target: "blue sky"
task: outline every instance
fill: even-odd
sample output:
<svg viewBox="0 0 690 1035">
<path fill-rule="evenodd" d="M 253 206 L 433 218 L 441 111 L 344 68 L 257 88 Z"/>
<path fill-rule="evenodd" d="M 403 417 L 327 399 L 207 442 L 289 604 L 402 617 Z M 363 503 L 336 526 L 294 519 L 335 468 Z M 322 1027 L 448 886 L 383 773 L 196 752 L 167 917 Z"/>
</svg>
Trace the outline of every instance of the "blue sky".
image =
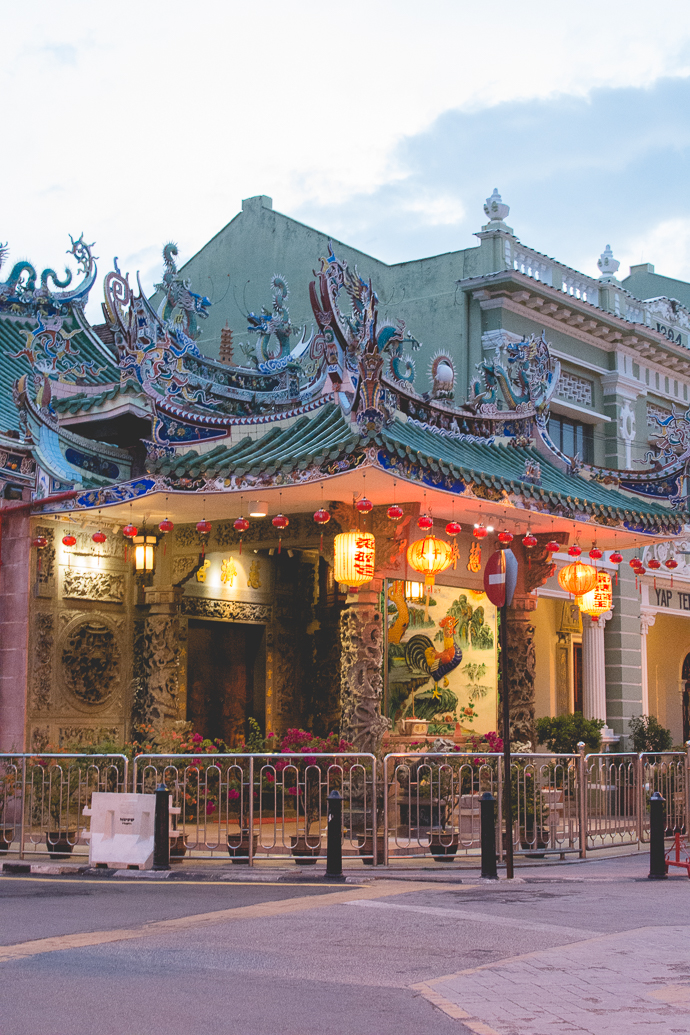
<svg viewBox="0 0 690 1035">
<path fill-rule="evenodd" d="M 690 66 L 690 4 L 685 0 L 630 0 L 624 5 L 582 0 L 574 7 L 547 0 L 494 0 L 490 7 L 465 0 L 348 0 L 348 5 L 326 5 L 320 0 L 261 0 L 201 0 L 191 9 L 185 0 L 120 0 L 117 6 L 62 0 L 58 16 L 53 0 L 38 0 L 4 10 L 0 95 L 3 101 L 2 219 L 0 241 L 9 241 L 11 262 L 24 257 L 59 270 L 70 232 L 95 242 L 103 275 L 117 255 L 123 270 L 140 271 L 145 288 L 159 280 L 163 242 L 177 240 L 184 261 L 238 213 L 243 197 L 268 193 L 278 210 L 321 228 L 389 262 L 471 245 L 483 218 L 482 203 L 495 186 L 511 206 L 510 222 L 522 242 L 596 276 L 596 257 L 608 242 L 623 265 L 651 260 L 661 273 L 690 279 L 690 214 L 687 203 Z M 100 299 L 94 291 L 89 314 L 98 320 Z"/>
</svg>

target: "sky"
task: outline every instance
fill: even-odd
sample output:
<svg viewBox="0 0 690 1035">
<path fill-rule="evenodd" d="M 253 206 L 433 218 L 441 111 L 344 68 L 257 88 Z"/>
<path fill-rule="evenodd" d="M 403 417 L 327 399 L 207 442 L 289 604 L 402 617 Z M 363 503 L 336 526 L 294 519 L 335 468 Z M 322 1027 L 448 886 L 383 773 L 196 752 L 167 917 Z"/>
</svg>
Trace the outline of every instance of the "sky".
<svg viewBox="0 0 690 1035">
<path fill-rule="evenodd" d="M 507 220 L 523 243 L 596 277 L 596 259 L 609 242 L 625 276 L 630 264 L 652 262 L 665 275 L 690 280 L 690 4 L 685 0 L 555 3 L 530 0 L 479 4 L 465 0 L 348 0 L 347 5 L 319 2 L 124 0 L 113 6 L 87 0 L 36 1 L 3 9 L 3 58 L 0 68 L 3 129 L 0 242 L 9 241 L 9 263 L 22 258 L 60 270 L 71 233 L 96 242 L 100 275 L 110 269 L 114 255 L 130 274 L 140 270 L 147 289 L 159 278 L 161 245 L 173 239 L 185 261 L 239 212 L 242 198 L 267 193 L 277 209 L 390 263 L 469 246 L 485 218 L 481 207 L 495 186 L 512 209 Z M 88 315 L 99 320 L 101 291 L 94 291 Z"/>
</svg>

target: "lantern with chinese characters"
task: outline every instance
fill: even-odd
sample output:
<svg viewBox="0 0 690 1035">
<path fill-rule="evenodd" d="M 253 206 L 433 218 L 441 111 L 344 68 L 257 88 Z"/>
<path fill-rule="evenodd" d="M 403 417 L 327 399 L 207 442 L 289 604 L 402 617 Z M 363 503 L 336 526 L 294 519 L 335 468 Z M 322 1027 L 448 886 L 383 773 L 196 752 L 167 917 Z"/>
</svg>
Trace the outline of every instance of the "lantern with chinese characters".
<svg viewBox="0 0 690 1035">
<path fill-rule="evenodd" d="M 334 577 L 336 582 L 353 588 L 361 586 L 368 582 L 374 577 L 375 567 L 375 538 L 370 532 L 350 531 L 336 536 L 334 542 Z"/>
<path fill-rule="evenodd" d="M 240 516 L 233 523 L 233 527 L 235 531 L 240 533 L 239 551 L 240 557 L 242 553 L 242 541 L 243 533 L 249 529 L 249 522 L 247 518 Z"/>
<path fill-rule="evenodd" d="M 409 565 L 425 577 L 426 604 L 427 616 L 431 591 L 434 585 L 435 575 L 447 569 L 453 561 L 454 555 L 453 547 L 447 542 L 437 539 L 432 533 L 411 544 L 407 551 L 407 558 Z"/>
<path fill-rule="evenodd" d="M 322 506 L 313 515 L 314 522 L 321 527 L 320 544 L 320 552 L 323 552 L 323 527 L 330 521 L 331 517 L 330 512 Z"/>
<path fill-rule="evenodd" d="M 401 507 L 397 504 L 393 504 L 388 508 L 387 513 L 388 518 L 392 520 L 398 520 L 403 517 L 403 511 Z"/>
<path fill-rule="evenodd" d="M 607 572 L 599 570 L 596 577 L 596 585 L 589 591 L 580 597 L 577 602 L 581 612 L 590 616 L 593 621 L 597 621 L 601 615 L 611 611 L 613 604 L 613 599 L 611 579 Z"/>
<path fill-rule="evenodd" d="M 595 587 L 597 578 L 597 569 L 591 565 L 585 564 L 578 560 L 562 568 L 558 574 L 558 582 L 564 590 L 576 597 L 581 597 Z"/>
</svg>

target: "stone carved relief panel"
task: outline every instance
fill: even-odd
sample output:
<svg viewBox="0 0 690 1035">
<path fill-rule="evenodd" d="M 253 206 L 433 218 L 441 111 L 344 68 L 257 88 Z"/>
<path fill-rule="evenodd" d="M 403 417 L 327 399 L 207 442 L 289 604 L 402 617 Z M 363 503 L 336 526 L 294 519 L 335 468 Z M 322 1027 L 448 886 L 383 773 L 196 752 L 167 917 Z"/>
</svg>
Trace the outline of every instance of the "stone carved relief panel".
<svg viewBox="0 0 690 1035">
<path fill-rule="evenodd" d="M 525 742 L 534 740 L 536 656 L 534 642 L 535 628 L 529 621 L 529 612 L 507 608 L 506 643 L 508 663 L 508 683 L 509 687 L 511 739 Z"/>
<path fill-rule="evenodd" d="M 62 632 L 58 648 L 61 681 L 78 705 L 89 707 L 106 705 L 120 688 L 122 671 L 122 650 L 116 631 L 123 621 L 115 623 L 98 613 L 77 616 L 69 615 L 73 619 Z"/>
<path fill-rule="evenodd" d="M 63 597 L 68 598 L 90 599 L 104 602 L 123 603 L 125 594 L 125 575 L 102 571 L 85 570 L 67 566 L 64 570 L 63 581 Z"/>
<path fill-rule="evenodd" d="M 182 614 L 191 617 L 207 618 L 246 623 L 265 623 L 271 621 L 272 611 L 272 605 L 220 600 L 198 597 L 185 597 L 182 601 Z"/>
<path fill-rule="evenodd" d="M 143 639 L 143 666 L 146 689 L 146 717 L 148 721 L 160 727 L 178 719 L 179 665 L 179 620 L 176 615 L 152 614 L 145 619 Z"/>
<path fill-rule="evenodd" d="M 47 545 L 41 550 L 36 550 L 36 595 L 42 597 L 50 597 L 54 591 L 56 566 L 55 533 L 52 525 L 37 525 L 34 532 L 35 536 L 43 536 L 47 541 Z"/>
<path fill-rule="evenodd" d="M 33 711 L 44 711 L 50 708 L 53 667 L 54 633 L 54 615 L 50 612 L 37 612 L 34 617 L 34 627 L 32 661 L 32 671 L 30 687 L 30 705 Z"/>
<path fill-rule="evenodd" d="M 383 682 L 381 672 L 383 644 L 383 630 L 381 613 L 374 605 L 358 604 L 345 608 L 340 617 L 341 653 L 341 732 L 343 737 L 351 741 L 359 751 L 376 752 L 384 732 L 391 726 L 390 720 L 380 714 L 383 695 Z"/>
</svg>

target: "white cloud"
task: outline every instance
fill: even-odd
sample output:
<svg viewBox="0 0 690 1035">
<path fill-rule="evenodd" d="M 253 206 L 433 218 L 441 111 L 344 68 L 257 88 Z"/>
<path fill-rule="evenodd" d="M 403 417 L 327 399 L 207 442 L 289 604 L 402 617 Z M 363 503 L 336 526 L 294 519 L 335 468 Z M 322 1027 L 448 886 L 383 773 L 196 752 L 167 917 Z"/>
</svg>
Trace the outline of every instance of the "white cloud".
<svg viewBox="0 0 690 1035">
<path fill-rule="evenodd" d="M 648 262 L 654 264 L 656 272 L 662 275 L 677 279 L 690 281 L 690 218 L 672 218 L 661 222 L 651 228 L 646 232 L 624 243 L 620 255 L 615 256 L 621 260 L 620 276 L 627 276 L 628 266 Z"/>
</svg>

